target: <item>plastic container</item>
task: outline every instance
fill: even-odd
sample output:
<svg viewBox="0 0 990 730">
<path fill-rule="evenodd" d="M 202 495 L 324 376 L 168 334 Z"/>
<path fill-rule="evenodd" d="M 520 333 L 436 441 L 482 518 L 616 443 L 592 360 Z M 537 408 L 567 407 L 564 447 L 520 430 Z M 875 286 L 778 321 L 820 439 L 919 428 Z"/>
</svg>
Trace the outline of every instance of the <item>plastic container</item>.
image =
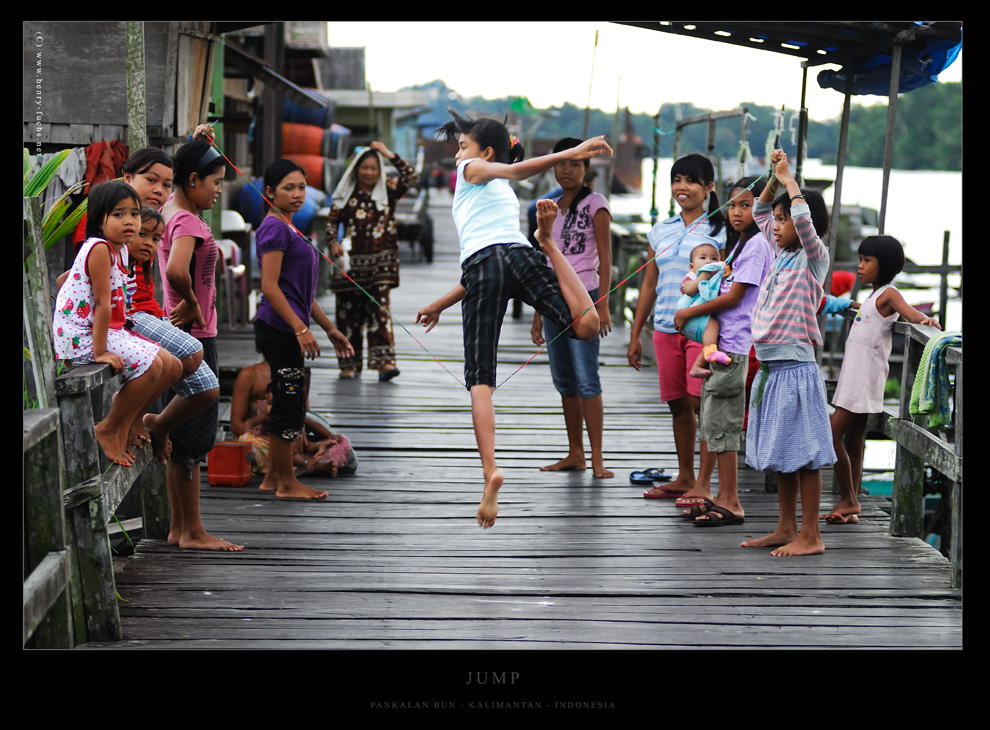
<svg viewBox="0 0 990 730">
<path fill-rule="evenodd" d="M 232 441 L 218 441 L 208 455 L 207 464 L 208 483 L 212 486 L 224 486 L 239 487 L 247 485 L 251 480 L 251 465 L 248 459 L 251 448 L 249 443 Z"/>
<path fill-rule="evenodd" d="M 325 129 L 316 125 L 285 122 L 282 126 L 282 147 L 283 155 L 299 154 L 323 156 Z"/>
<path fill-rule="evenodd" d="M 305 172 L 308 184 L 321 189 L 325 189 L 324 182 L 324 172 L 328 158 L 318 155 L 284 153 L 284 158 L 294 162 L 302 167 Z"/>
</svg>

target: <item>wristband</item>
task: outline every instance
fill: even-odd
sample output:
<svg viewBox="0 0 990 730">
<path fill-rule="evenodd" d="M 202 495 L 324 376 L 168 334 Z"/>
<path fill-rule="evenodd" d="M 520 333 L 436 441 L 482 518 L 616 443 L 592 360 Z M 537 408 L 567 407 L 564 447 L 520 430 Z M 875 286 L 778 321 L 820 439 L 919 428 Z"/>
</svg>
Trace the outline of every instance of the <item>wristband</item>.
<svg viewBox="0 0 990 730">
<path fill-rule="evenodd" d="M 306 333 L 307 332 L 309 328 L 308 327 L 304 327 L 301 331 L 294 333 L 297 337 L 302 335 Z"/>
</svg>

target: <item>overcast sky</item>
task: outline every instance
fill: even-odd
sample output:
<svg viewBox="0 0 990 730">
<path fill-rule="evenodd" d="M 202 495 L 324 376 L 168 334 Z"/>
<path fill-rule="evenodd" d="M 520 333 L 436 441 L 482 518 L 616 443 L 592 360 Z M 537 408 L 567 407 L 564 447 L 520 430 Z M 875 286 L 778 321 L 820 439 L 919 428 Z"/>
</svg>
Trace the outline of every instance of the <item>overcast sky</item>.
<svg viewBox="0 0 990 730">
<path fill-rule="evenodd" d="M 718 111 L 731 109 L 745 102 L 797 109 L 801 96 L 800 58 L 600 21 L 555 23 L 529 22 L 329 22 L 330 46 L 366 47 L 366 78 L 374 91 L 390 91 L 439 79 L 461 95 L 494 98 L 516 95 L 526 96 L 537 109 L 569 103 L 582 107 L 590 100 L 592 107 L 614 112 L 617 103 L 635 113 L 655 114 L 662 102 L 689 102 Z M 809 69 L 807 104 L 812 120 L 832 119 L 841 115 L 842 93 L 818 87 L 816 76 L 821 68 L 839 68 L 831 65 Z M 940 77 L 940 81 L 960 81 L 962 73 L 962 53 Z M 854 104 L 885 103 L 886 97 L 854 96 Z"/>
</svg>

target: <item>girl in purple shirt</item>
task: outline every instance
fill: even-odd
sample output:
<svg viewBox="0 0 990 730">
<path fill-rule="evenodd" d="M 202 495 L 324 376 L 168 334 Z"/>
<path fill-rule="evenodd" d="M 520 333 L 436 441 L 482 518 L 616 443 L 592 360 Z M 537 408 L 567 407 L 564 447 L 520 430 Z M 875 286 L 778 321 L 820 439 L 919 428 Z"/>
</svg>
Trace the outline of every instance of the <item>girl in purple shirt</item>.
<svg viewBox="0 0 990 730">
<path fill-rule="evenodd" d="M 275 492 L 278 497 L 302 499 L 318 499 L 327 497 L 327 492 L 315 490 L 296 479 L 292 462 L 293 443 L 302 438 L 306 407 L 304 358 L 314 359 L 320 355 L 320 347 L 309 327 L 311 318 L 323 329 L 340 357 L 353 356 L 353 347 L 323 312 L 315 298 L 318 264 L 316 251 L 291 224 L 293 214 L 302 208 L 306 195 L 306 178 L 302 167 L 284 158 L 269 166 L 264 175 L 264 194 L 271 207 L 256 234 L 256 250 L 261 269 L 261 286 L 263 299 L 254 321 L 256 345 L 270 365 L 273 391 L 270 415 L 262 430 L 269 435 L 269 468 L 259 489 Z"/>
</svg>

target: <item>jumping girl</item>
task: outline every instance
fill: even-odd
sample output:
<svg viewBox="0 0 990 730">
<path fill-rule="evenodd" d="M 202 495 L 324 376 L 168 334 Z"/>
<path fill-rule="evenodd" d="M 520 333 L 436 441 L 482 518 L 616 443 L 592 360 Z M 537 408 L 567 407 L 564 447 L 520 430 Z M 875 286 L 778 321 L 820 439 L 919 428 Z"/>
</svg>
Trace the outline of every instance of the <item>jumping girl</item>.
<svg viewBox="0 0 990 730">
<path fill-rule="evenodd" d="M 76 363 L 99 362 L 108 363 L 124 382 L 105 420 L 95 426 L 96 438 L 110 462 L 129 467 L 135 462 L 128 448 L 133 434 L 140 430 L 140 419 L 147 410 L 180 376 L 181 366 L 175 358 L 156 344 L 134 334 L 125 327 L 125 271 L 121 256 L 122 249 L 137 235 L 141 225 L 139 196 L 123 181 L 110 181 L 94 187 L 89 195 L 86 239 L 59 290 L 53 324 L 56 357 Z M 169 453 L 168 439 L 152 436 L 156 458 L 164 462 Z"/>
<path fill-rule="evenodd" d="M 552 465 L 541 467 L 541 471 L 584 470 L 586 465 L 582 430 L 586 425 L 591 448 L 593 476 L 597 478 L 612 478 L 614 474 L 605 468 L 602 450 L 603 430 L 603 405 L 599 366 L 599 337 L 585 341 L 559 336 L 563 330 L 550 320 L 543 324 L 541 315 L 537 311 L 532 328 L 533 343 L 542 345 L 549 340 L 547 349 L 553 382 L 561 397 L 568 440 L 568 455 Z M 607 199 L 584 183 L 590 168 L 590 159 L 561 161 L 553 166 L 554 176 L 564 192 L 554 200 L 560 210 L 554 221 L 552 234 L 555 244 L 563 252 L 585 286 L 597 310 L 600 322 L 600 337 L 605 337 L 611 330 L 607 294 L 599 300 L 599 291 L 610 291 L 611 267 L 611 215 Z M 552 148 L 555 153 L 581 145 L 581 139 L 564 138 Z"/>
<path fill-rule="evenodd" d="M 497 495 L 504 478 L 494 459 L 495 420 L 492 396 L 495 385 L 496 355 L 500 329 L 509 299 L 517 297 L 534 307 L 545 318 L 568 330 L 568 335 L 584 340 L 598 338 L 601 321 L 584 284 L 553 241 L 552 230 L 558 206 L 548 199 L 539 202 L 537 239 L 543 251 L 542 257 L 531 245 L 519 228 L 519 202 L 508 181 L 525 179 L 566 160 L 584 160 L 612 150 L 602 137 L 590 139 L 573 148 L 524 161 L 523 147 L 498 120 L 464 118 L 448 108 L 453 120 L 436 131 L 459 146 L 456 154 L 457 176 L 452 211 L 460 241 L 462 276 L 457 288 L 418 311 L 416 320 L 429 331 L 436 325 L 443 310 L 462 300 L 465 359 L 465 383 L 471 394 L 473 423 L 484 472 L 485 486 L 476 519 L 484 529 L 493 525 L 498 512 Z M 546 266 L 547 258 L 553 263 L 553 270 Z"/>
<path fill-rule="evenodd" d="M 654 225 L 647 236 L 656 265 L 645 268 L 627 354 L 628 363 L 637 370 L 641 369 L 642 346 L 640 335 L 651 312 L 654 326 L 653 341 L 659 377 L 660 399 L 667 403 L 673 417 L 673 427 L 679 472 L 675 481 L 646 490 L 645 498 L 678 498 L 684 495 L 704 495 L 695 491 L 694 448 L 696 433 L 696 413 L 700 407 L 702 380 L 688 376 L 703 345 L 689 340 L 678 332 L 674 320 L 681 282 L 689 267 L 691 253 L 698 244 L 708 243 L 721 251 L 725 246 L 726 235 L 715 188 L 715 173 L 711 162 L 703 155 L 691 154 L 677 160 L 671 168 L 671 193 L 680 210 L 680 214 Z"/>
<path fill-rule="evenodd" d="M 753 178 L 745 178 L 733 184 L 727 206 L 730 229 L 728 234 L 726 259 L 731 259 L 731 271 L 722 283 L 719 296 L 703 304 L 679 310 L 675 314 L 675 325 L 679 330 L 691 317 L 707 314 L 718 321 L 719 345 L 729 362 L 707 364 L 700 354 L 691 373 L 705 378 L 701 398 L 700 431 L 701 442 L 699 479 L 692 495 L 680 498 L 676 504 L 680 506 L 696 505 L 684 512 L 685 517 L 693 517 L 697 526 L 706 527 L 742 523 L 744 516 L 737 489 L 737 454 L 745 426 L 746 406 L 746 384 L 753 341 L 751 321 L 760 286 L 774 259 L 774 250 L 753 220 L 754 189 L 758 195 L 765 186 Z M 717 460 L 719 476 L 718 496 L 712 501 L 710 481 Z"/>
<path fill-rule="evenodd" d="M 872 291 L 859 308 L 846 341 L 844 358 L 832 404 L 834 408 L 830 423 L 836 456 L 835 473 L 840 487 L 840 498 L 829 513 L 820 516 L 830 524 L 856 523 L 861 508 L 856 494 L 861 480 L 868 414 L 882 411 L 884 387 L 889 370 L 893 323 L 900 317 L 910 322 L 940 328 L 938 322 L 907 304 L 892 282 L 903 267 L 905 260 L 902 245 L 892 235 L 868 236 L 859 246 L 858 276 L 861 282 L 872 286 Z"/>
<path fill-rule="evenodd" d="M 824 546 L 817 523 L 822 483 L 821 468 L 836 461 L 829 428 L 824 380 L 815 358 L 815 348 L 823 342 L 816 317 L 823 295 L 823 283 L 829 267 L 828 250 L 820 238 L 829 231 L 828 211 L 820 194 L 800 189 L 790 172 L 784 151 L 777 149 L 771 155 L 775 176 L 761 194 L 753 217 L 766 236 L 774 240 L 779 252 L 761 286 L 753 316 L 752 333 L 762 372 L 752 394 L 746 450 L 746 463 L 756 470 L 777 473 L 779 512 L 778 526 L 771 535 L 741 543 L 743 547 L 774 547 L 773 556 L 822 554 Z M 800 532 L 797 523 L 797 502 L 799 493 L 803 510 Z M 774 201 L 778 184 L 785 186 L 785 192 Z"/>
</svg>

